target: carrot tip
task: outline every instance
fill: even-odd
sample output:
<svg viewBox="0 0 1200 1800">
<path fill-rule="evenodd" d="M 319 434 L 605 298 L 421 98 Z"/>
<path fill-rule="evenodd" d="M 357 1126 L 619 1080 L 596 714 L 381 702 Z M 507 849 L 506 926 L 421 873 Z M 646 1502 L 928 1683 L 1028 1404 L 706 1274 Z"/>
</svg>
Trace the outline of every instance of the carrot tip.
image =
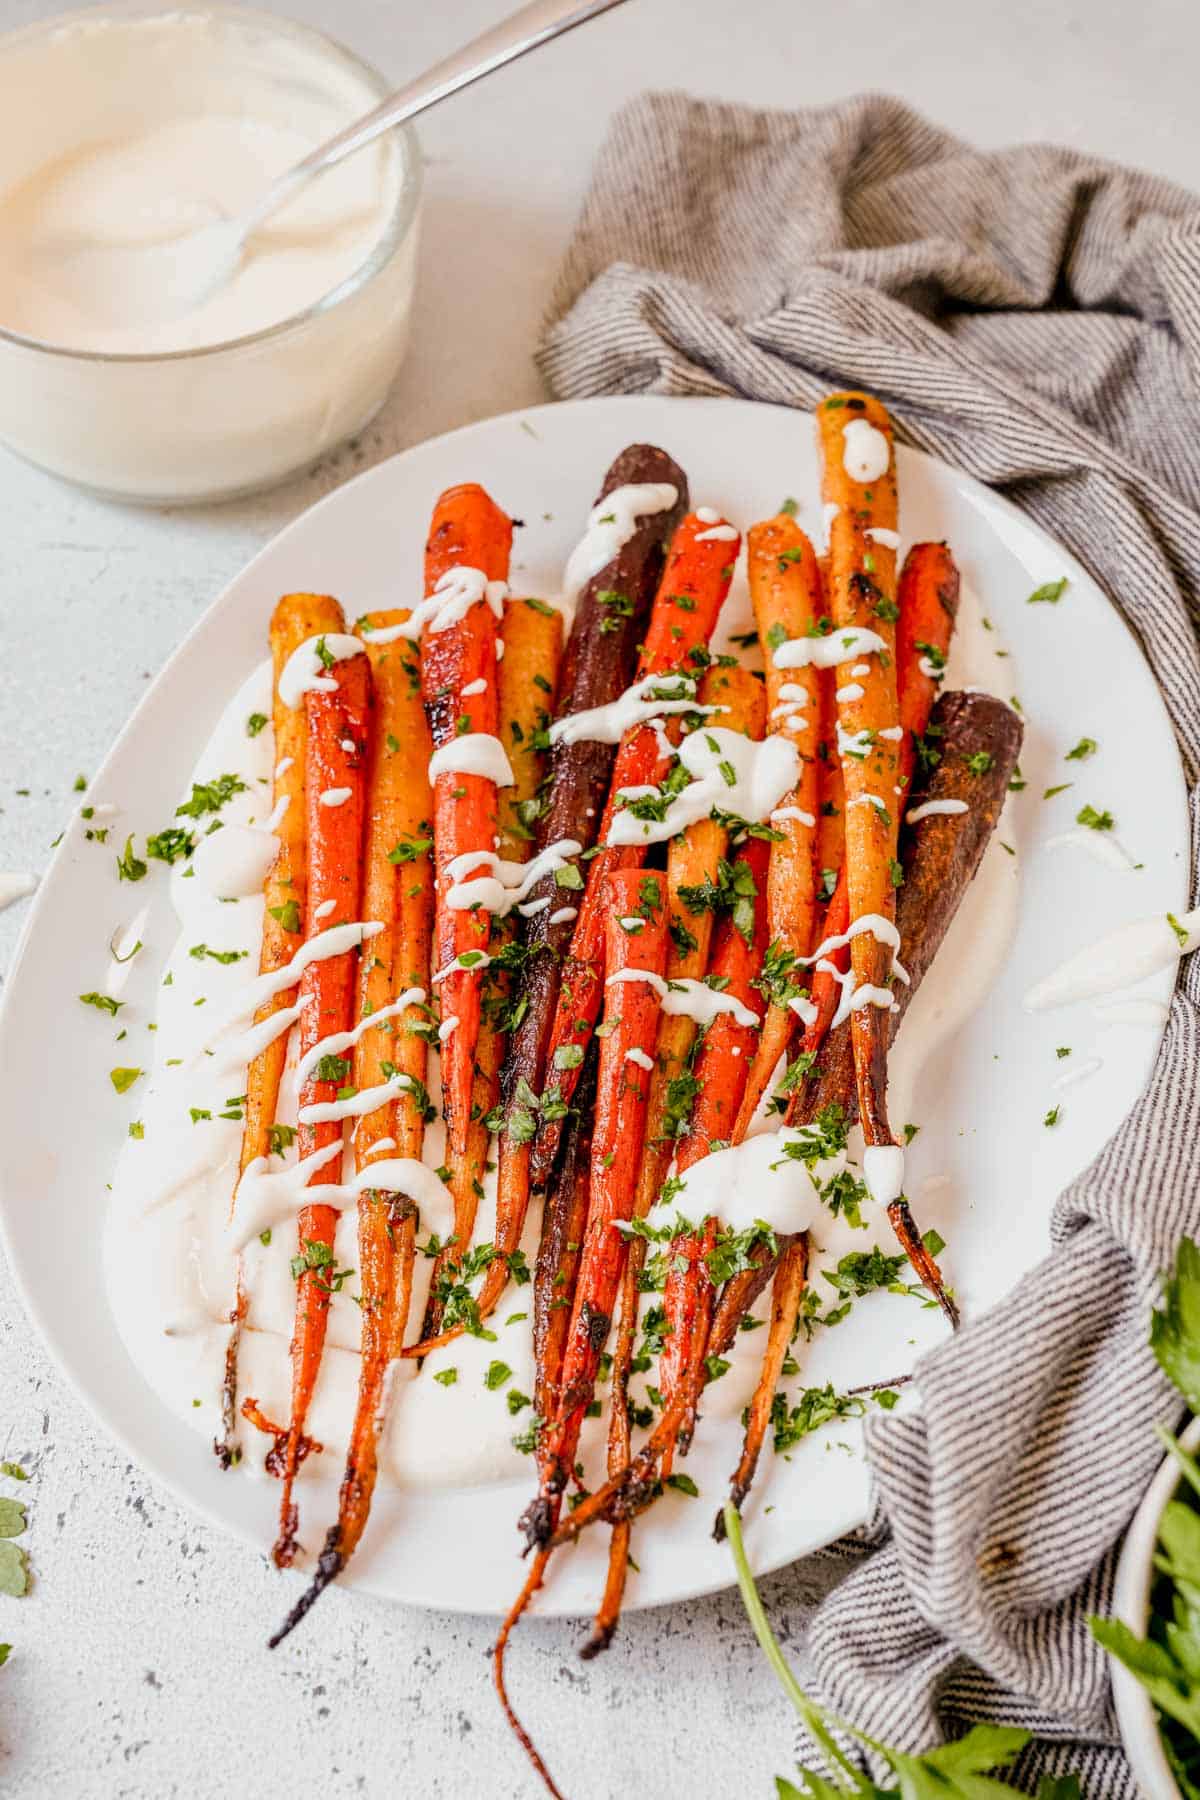
<svg viewBox="0 0 1200 1800">
<path fill-rule="evenodd" d="M 597 1628 L 581 1647 L 578 1653 L 581 1660 L 590 1661 L 608 1649 L 615 1634 L 616 1622 L 612 1620 Z"/>
<path fill-rule="evenodd" d="M 339 1549 L 340 1527 L 334 1524 L 330 1529 L 311 1584 L 288 1614 L 281 1626 L 268 1640 L 268 1648 L 275 1649 L 303 1619 L 328 1585 L 335 1580 L 344 1566 L 345 1560 Z"/>
</svg>

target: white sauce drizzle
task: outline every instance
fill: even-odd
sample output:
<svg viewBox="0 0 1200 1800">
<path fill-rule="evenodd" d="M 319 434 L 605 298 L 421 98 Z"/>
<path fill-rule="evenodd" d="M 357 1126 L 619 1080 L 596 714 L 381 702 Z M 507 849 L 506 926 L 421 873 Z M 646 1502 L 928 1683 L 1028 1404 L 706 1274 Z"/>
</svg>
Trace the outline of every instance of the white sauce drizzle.
<svg viewBox="0 0 1200 1800">
<path fill-rule="evenodd" d="M 959 799 L 934 799 L 922 803 L 915 807 L 909 809 L 906 815 L 906 822 L 912 824 L 930 816 L 953 816 L 963 814 L 970 810 L 968 803 Z"/>
<path fill-rule="evenodd" d="M 472 852 L 453 859 L 446 869 L 453 884 L 447 891 L 444 902 L 452 910 L 466 910 L 477 906 L 497 916 L 506 916 L 516 905 L 527 917 L 532 915 L 520 905 L 533 888 L 545 876 L 565 867 L 571 858 L 580 854 L 582 846 L 577 840 L 563 839 L 551 844 L 526 863 L 506 861 L 493 852 Z M 480 867 L 489 869 L 489 875 L 467 880 L 461 878 Z M 533 911 L 543 910 L 543 904 L 534 902 Z M 550 905 L 550 897 L 544 897 L 544 905 Z"/>
<path fill-rule="evenodd" d="M 884 639 L 876 632 L 864 627 L 850 627 L 822 637 L 804 637 L 787 640 L 776 648 L 773 657 L 775 667 L 780 670 L 810 667 L 828 669 L 855 658 L 876 653 L 887 647 Z"/>
<path fill-rule="evenodd" d="M 352 797 L 353 789 L 349 787 L 338 787 L 324 790 L 319 794 L 319 804 L 326 807 L 335 808 L 342 806 Z"/>
<path fill-rule="evenodd" d="M 652 1072 L 655 1066 L 653 1057 L 639 1048 L 633 1048 L 625 1052 L 624 1060 L 632 1062 L 646 1072 Z"/>
<path fill-rule="evenodd" d="M 843 468 L 850 478 L 862 485 L 878 480 L 888 469 L 890 461 L 890 448 L 886 436 L 866 419 L 858 418 L 843 426 Z"/>
<path fill-rule="evenodd" d="M 846 733 L 839 719 L 837 726 L 837 744 L 839 755 L 843 757 L 849 756 L 861 761 L 865 757 L 871 746 L 873 733 L 865 728 L 854 734 Z"/>
<path fill-rule="evenodd" d="M 399 1073 L 383 1083 L 365 1088 L 343 1099 L 326 1102 L 315 1102 L 302 1106 L 298 1112 L 298 1122 L 303 1125 L 314 1125 L 343 1121 L 348 1118 L 366 1116 L 380 1109 L 413 1087 L 412 1077 Z"/>
<path fill-rule="evenodd" d="M 250 1162 L 238 1185 L 227 1235 L 231 1247 L 241 1250 L 266 1230 L 291 1218 L 304 1205 L 319 1204 L 341 1209 L 354 1204 L 359 1194 L 368 1189 L 401 1193 L 414 1200 L 421 1210 L 422 1225 L 444 1236 L 453 1226 L 453 1208 L 448 1190 L 434 1171 L 410 1158 L 385 1158 L 354 1174 L 347 1182 L 307 1184 L 310 1178 L 342 1153 L 340 1140 L 287 1167 L 271 1171 L 265 1157 Z"/>
<path fill-rule="evenodd" d="M 507 584 L 502 581 L 490 581 L 482 571 L 467 565 L 456 565 L 445 572 L 436 584 L 433 594 L 421 602 L 404 622 L 388 627 L 365 630 L 362 636 L 373 645 L 384 645 L 402 638 L 417 642 L 426 628 L 431 634 L 443 631 L 462 621 L 473 605 L 485 601 L 498 620 L 502 617 L 503 603 L 509 592 Z"/>
<path fill-rule="evenodd" d="M 336 680 L 328 673 L 316 646 L 321 645 L 327 658 L 337 662 L 351 659 L 365 651 L 360 637 L 342 633 L 325 633 L 308 639 L 293 652 L 281 672 L 278 684 L 278 698 L 293 711 L 301 706 L 305 694 L 311 692 L 334 692 L 338 686 Z"/>
<path fill-rule="evenodd" d="M 486 693 L 488 685 L 487 680 L 481 677 L 464 686 L 461 691 L 461 696 L 465 699 Z"/>
<path fill-rule="evenodd" d="M 710 713 L 725 708 L 701 707 L 696 703 L 696 682 L 690 676 L 651 674 L 634 683 L 611 703 L 569 715 L 552 723 L 548 732 L 552 743 L 574 744 L 585 741 L 618 744 L 626 733 L 641 724 L 650 724 L 662 716 L 694 712 Z"/>
<path fill-rule="evenodd" d="M 870 665 L 865 663 L 857 663 L 852 666 L 850 671 L 852 678 L 858 678 L 864 677 L 870 674 Z"/>
<path fill-rule="evenodd" d="M 816 1162 L 811 1173 L 806 1163 L 785 1154 L 789 1143 L 807 1147 L 813 1140 L 805 1128 L 785 1127 L 777 1133 L 763 1133 L 748 1137 L 739 1145 L 721 1149 L 700 1160 L 680 1176 L 681 1187 L 668 1203 L 658 1202 L 648 1214 L 648 1223 L 657 1230 L 669 1227 L 681 1215 L 694 1223 L 711 1216 L 733 1231 L 747 1230 L 761 1220 L 781 1232 L 798 1232 L 815 1226 L 830 1218 L 816 1185 L 825 1183 L 845 1167 L 845 1153 Z"/>
<path fill-rule="evenodd" d="M 901 741 L 904 735 L 904 728 L 898 725 L 894 727 L 881 729 L 877 735 L 882 740 L 894 741 L 898 742 Z"/>
<path fill-rule="evenodd" d="M 498 787 L 515 786 L 515 779 L 505 750 L 499 739 L 487 733 L 467 733 L 448 742 L 432 753 L 428 767 L 428 778 L 432 784 L 439 776 L 450 774 L 468 774 L 490 780 Z"/>
<path fill-rule="evenodd" d="M 329 916 L 336 909 L 336 901 L 330 898 L 320 904 L 314 911 L 314 919 L 321 920 Z"/>
<path fill-rule="evenodd" d="M 859 806 L 871 806 L 884 815 L 887 811 L 886 804 L 882 797 L 873 793 L 866 793 L 847 802 L 847 810 Z"/>
<path fill-rule="evenodd" d="M 13 905 L 32 893 L 38 884 L 37 875 L 16 875 L 0 875 L 0 913 L 4 913 L 5 905 Z"/>
<path fill-rule="evenodd" d="M 406 990 L 394 1001 L 366 1016 L 352 1029 L 328 1035 L 317 1042 L 302 1056 L 297 1065 L 295 1078 L 297 1088 L 301 1089 L 311 1076 L 319 1062 L 327 1055 L 342 1055 L 357 1045 L 369 1030 L 400 1015 L 412 1005 L 421 1005 L 426 997 L 424 988 L 413 987 Z"/>
<path fill-rule="evenodd" d="M 863 1178 L 874 1202 L 887 1207 L 903 1193 L 904 1172 L 904 1151 L 897 1145 L 866 1146 L 863 1157 Z"/>
<path fill-rule="evenodd" d="M 438 1028 L 438 1034 L 439 1042 L 444 1043 L 452 1036 L 461 1021 L 457 1015 L 451 1015 L 441 1022 Z"/>
<path fill-rule="evenodd" d="M 286 965 L 277 970 L 261 974 L 241 986 L 235 994 L 227 1011 L 214 1028 L 214 1035 L 229 1025 L 251 1016 L 269 1000 L 297 985 L 304 970 L 312 963 L 352 951 L 385 929 L 381 922 L 352 922 L 329 928 L 305 942 Z"/>
<path fill-rule="evenodd" d="M 1178 916 L 1179 938 L 1164 914 L 1123 925 L 1064 961 L 1059 968 L 1027 992 L 1022 1003 L 1028 1012 L 1040 1011 L 1114 993 L 1168 967 L 1200 946 L 1200 909 Z"/>
<path fill-rule="evenodd" d="M 277 764 L 274 771 L 274 779 L 281 780 L 294 765 L 295 759 L 289 756 L 284 756 Z"/>
<path fill-rule="evenodd" d="M 851 682 L 840 687 L 836 690 L 835 697 L 839 704 L 852 702 L 860 700 L 864 697 L 865 690 L 858 682 Z"/>
<path fill-rule="evenodd" d="M 704 982 L 688 978 L 668 981 L 651 971 L 632 968 L 619 971 L 607 979 L 606 986 L 635 982 L 644 982 L 653 987 L 660 997 L 662 1012 L 669 1015 L 688 1017 L 701 1026 L 706 1026 L 723 1013 L 732 1014 L 736 1023 L 746 1028 L 757 1027 L 760 1022 L 760 1015 L 752 1011 L 734 997 L 707 986 Z"/>
<path fill-rule="evenodd" d="M 675 486 L 667 483 L 625 484 L 613 490 L 594 505 L 588 517 L 583 536 L 569 557 L 564 576 L 564 589 L 569 602 L 573 604 L 584 587 L 620 554 L 621 549 L 633 537 L 640 519 L 671 510 L 679 499 Z"/>
<path fill-rule="evenodd" d="M 609 845 L 639 845 L 665 841 L 717 809 L 750 822 L 763 822 L 796 786 L 800 771 L 800 758 L 794 745 L 778 734 L 757 742 L 726 728 L 712 727 L 699 730 L 680 743 L 679 760 L 694 780 L 668 802 L 663 820 L 640 820 L 627 810 L 615 814 L 606 840 Z"/>
<path fill-rule="evenodd" d="M 1092 858 L 1105 866 L 1128 872 L 1135 867 L 1135 860 L 1110 831 L 1102 831 L 1081 827 L 1058 834 L 1046 840 L 1044 848 L 1048 850 L 1068 848 L 1079 848 L 1088 853 Z"/>
<path fill-rule="evenodd" d="M 1061 1092 L 1090 1079 L 1103 1068 L 1103 1060 L 1098 1057 L 1090 1057 L 1075 1067 L 1069 1068 L 1056 1078 L 1052 1085 L 1053 1092 Z"/>
<path fill-rule="evenodd" d="M 578 909 L 572 906 L 563 906 L 552 913 L 548 922 L 551 926 L 572 921 L 578 916 Z"/>
<path fill-rule="evenodd" d="M 713 541 L 734 542 L 739 540 L 740 534 L 736 527 L 728 523 L 722 523 L 695 535 L 695 542 Z"/>
<path fill-rule="evenodd" d="M 291 796 L 285 793 L 279 797 L 261 828 L 268 834 L 273 834 L 278 831 L 290 807 Z M 222 829 L 231 828 L 227 826 Z"/>
<path fill-rule="evenodd" d="M 808 812 L 796 806 L 783 806 L 775 809 L 770 815 L 770 823 L 793 821 L 810 828 L 814 828 L 816 824 L 815 816 Z"/>
<path fill-rule="evenodd" d="M 888 528 L 876 527 L 868 527 L 863 534 L 868 538 L 894 551 L 898 551 L 900 544 L 900 534 L 896 531 Z"/>
</svg>

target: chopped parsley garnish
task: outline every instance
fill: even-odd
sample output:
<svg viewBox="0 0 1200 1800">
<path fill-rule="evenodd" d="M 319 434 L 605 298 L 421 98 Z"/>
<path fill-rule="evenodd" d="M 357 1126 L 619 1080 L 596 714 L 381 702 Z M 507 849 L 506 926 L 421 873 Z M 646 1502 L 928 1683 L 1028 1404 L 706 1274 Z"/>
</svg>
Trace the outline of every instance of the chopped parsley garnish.
<svg viewBox="0 0 1200 1800">
<path fill-rule="evenodd" d="M 247 791 L 247 785 L 237 774 L 223 774 L 211 782 L 202 784 L 193 783 L 190 798 L 176 808 L 176 815 L 196 818 L 219 811 L 236 794 Z"/>
<path fill-rule="evenodd" d="M 249 715 L 246 724 L 246 735 L 251 738 L 257 737 L 268 723 L 267 715 L 259 712 L 254 712 Z"/>
<path fill-rule="evenodd" d="M 1052 603 L 1057 603 L 1065 591 L 1068 585 L 1068 578 L 1064 577 L 1057 580 L 1041 585 L 1028 596 L 1027 604 Z"/>
<path fill-rule="evenodd" d="M 132 833 L 127 840 L 123 854 L 117 860 L 118 877 L 122 881 L 138 881 L 144 878 L 148 872 L 146 862 L 138 858 L 133 852 L 133 838 Z"/>
<path fill-rule="evenodd" d="M 114 1017 L 125 1003 L 116 1000 L 110 996 L 93 991 L 79 995 L 80 1002 L 105 1012 Z"/>
<path fill-rule="evenodd" d="M 1098 748 L 1096 740 L 1083 736 L 1071 750 L 1066 753 L 1066 760 L 1085 760 L 1095 753 Z"/>
<path fill-rule="evenodd" d="M 1098 831 L 1107 831 L 1113 829 L 1114 821 L 1112 814 L 1106 810 L 1100 812 L 1089 803 L 1079 810 L 1076 816 L 1077 823 L 1087 828 Z"/>
<path fill-rule="evenodd" d="M 122 1094 L 128 1091 L 144 1072 L 142 1069 L 133 1067 L 115 1067 L 110 1072 L 110 1080 L 117 1093 Z"/>
</svg>

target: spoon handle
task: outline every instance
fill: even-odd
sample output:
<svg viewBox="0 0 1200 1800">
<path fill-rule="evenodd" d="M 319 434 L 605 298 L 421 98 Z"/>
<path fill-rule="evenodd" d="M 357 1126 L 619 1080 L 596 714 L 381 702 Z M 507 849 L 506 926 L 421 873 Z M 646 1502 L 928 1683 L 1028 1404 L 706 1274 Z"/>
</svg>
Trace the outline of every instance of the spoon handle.
<svg viewBox="0 0 1200 1800">
<path fill-rule="evenodd" d="M 244 232 L 252 232 L 289 200 L 296 191 L 321 172 L 374 141 L 379 136 L 522 55 L 621 4 L 625 0 L 532 0 L 526 5 L 420 75 L 304 158 L 275 182 L 245 221 Z"/>
</svg>

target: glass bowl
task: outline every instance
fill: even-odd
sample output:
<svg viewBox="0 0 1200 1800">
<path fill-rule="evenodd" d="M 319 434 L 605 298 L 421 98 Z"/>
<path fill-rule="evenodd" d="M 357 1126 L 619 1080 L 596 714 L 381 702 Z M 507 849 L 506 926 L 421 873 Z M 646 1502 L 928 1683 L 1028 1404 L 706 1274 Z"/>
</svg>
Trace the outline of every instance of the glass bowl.
<svg viewBox="0 0 1200 1800">
<path fill-rule="evenodd" d="M 274 484 L 305 467 L 363 429 L 380 407 L 407 350 L 415 281 L 422 170 L 415 133 L 403 126 L 358 155 L 379 157 L 390 190 L 382 231 L 363 262 L 322 299 L 269 327 L 200 348 L 140 353 L 77 350 L 0 327 L 0 438 L 28 461 L 107 497 L 162 505 L 229 498 Z M 392 90 L 381 74 L 321 32 L 256 11 L 233 6 L 168 6 L 141 3 L 91 7 L 0 38 L 0 160 L 10 183 L 68 148 L 129 124 L 118 82 L 106 83 L 106 65 L 128 83 L 131 70 L 157 117 L 200 110 L 188 84 L 206 57 L 226 55 L 266 88 L 278 88 L 285 117 L 316 143 L 374 106 Z M 85 55 L 90 115 L 67 131 L 54 104 L 53 57 Z"/>
</svg>

